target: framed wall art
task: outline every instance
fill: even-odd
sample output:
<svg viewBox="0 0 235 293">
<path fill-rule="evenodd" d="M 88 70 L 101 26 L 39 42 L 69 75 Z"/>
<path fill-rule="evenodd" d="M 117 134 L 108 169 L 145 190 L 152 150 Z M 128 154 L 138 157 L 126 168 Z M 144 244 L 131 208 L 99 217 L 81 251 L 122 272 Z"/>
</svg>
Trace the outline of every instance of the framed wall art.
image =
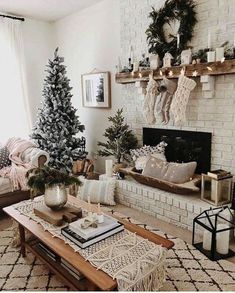
<svg viewBox="0 0 235 293">
<path fill-rule="evenodd" d="M 95 72 L 93 73 L 83 74 L 82 77 L 82 91 L 83 105 L 84 107 L 105 108 L 110 108 L 111 106 L 111 102 L 110 81 L 110 73 L 108 72 Z"/>
</svg>

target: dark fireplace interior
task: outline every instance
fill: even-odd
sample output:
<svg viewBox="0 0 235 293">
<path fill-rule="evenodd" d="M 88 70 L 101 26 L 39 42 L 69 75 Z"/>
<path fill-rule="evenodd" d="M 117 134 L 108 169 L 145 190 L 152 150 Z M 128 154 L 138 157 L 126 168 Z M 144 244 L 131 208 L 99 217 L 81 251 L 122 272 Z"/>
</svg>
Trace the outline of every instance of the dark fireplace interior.
<svg viewBox="0 0 235 293">
<path fill-rule="evenodd" d="M 156 146 L 159 142 L 164 141 L 168 144 L 166 148 L 166 152 L 165 154 L 168 162 L 176 162 L 180 163 L 193 161 L 197 161 L 197 166 L 196 173 L 198 174 L 205 173 L 210 170 L 211 160 L 211 143 L 212 135 L 211 133 L 203 132 L 186 131 L 178 130 L 161 129 L 151 128 L 143 128 L 143 144 L 146 145 Z"/>
</svg>

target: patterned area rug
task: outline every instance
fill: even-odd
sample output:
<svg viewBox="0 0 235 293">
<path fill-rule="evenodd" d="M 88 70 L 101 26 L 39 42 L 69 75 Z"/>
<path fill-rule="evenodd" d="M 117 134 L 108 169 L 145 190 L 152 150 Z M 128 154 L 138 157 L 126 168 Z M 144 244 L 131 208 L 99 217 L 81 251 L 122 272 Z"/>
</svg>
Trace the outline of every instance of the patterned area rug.
<svg viewBox="0 0 235 293">
<path fill-rule="evenodd" d="M 167 279 L 161 291 L 235 291 L 235 264 L 224 260 L 213 262 L 208 259 L 191 245 L 178 238 L 170 236 L 162 232 L 157 229 L 144 224 L 115 212 L 115 214 L 146 229 L 172 240 L 175 244 L 174 248 L 169 251 L 167 262 Z M 13 235 L 13 230 L 10 228 L 0 232 L 0 290 L 19 290 L 23 291 L 27 290 L 52 291 L 66 291 L 69 289 L 63 285 L 58 278 L 54 275 L 38 260 L 29 252 L 24 260 L 20 255 L 19 248 L 12 248 L 10 245 Z"/>
</svg>

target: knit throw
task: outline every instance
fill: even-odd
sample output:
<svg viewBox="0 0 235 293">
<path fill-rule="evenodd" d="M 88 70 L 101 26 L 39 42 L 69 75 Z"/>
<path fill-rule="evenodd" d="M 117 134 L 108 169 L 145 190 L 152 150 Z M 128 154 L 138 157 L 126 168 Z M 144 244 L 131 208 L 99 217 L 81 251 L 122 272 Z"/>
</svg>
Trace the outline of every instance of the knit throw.
<svg viewBox="0 0 235 293">
<path fill-rule="evenodd" d="M 81 249 L 68 239 L 61 234 L 61 227 L 57 227 L 36 216 L 33 211 L 35 207 L 39 207 L 44 205 L 43 195 L 33 201 L 29 200 L 13 205 L 20 213 L 41 224 L 44 229 L 45 230 L 52 234 L 52 236 L 60 238 L 93 265 L 97 270 L 101 270 L 117 281 L 119 291 L 155 291 L 162 287 L 165 280 L 165 262 L 167 253 L 167 249 L 153 243 L 125 229 L 125 230 L 103 240 L 85 249 Z"/>
<path fill-rule="evenodd" d="M 28 189 L 26 179 L 26 174 L 28 170 L 32 167 L 31 164 L 26 163 L 22 160 L 21 156 L 23 152 L 27 149 L 31 147 L 35 147 L 37 146 L 33 143 L 29 141 L 22 139 L 14 137 L 12 138 L 11 138 L 7 141 L 6 146 L 10 153 L 9 158 L 11 161 L 11 166 L 5 167 L 0 170 L 0 176 L 4 177 L 9 178 L 12 184 L 13 188 L 13 190 L 26 190 Z"/>
</svg>

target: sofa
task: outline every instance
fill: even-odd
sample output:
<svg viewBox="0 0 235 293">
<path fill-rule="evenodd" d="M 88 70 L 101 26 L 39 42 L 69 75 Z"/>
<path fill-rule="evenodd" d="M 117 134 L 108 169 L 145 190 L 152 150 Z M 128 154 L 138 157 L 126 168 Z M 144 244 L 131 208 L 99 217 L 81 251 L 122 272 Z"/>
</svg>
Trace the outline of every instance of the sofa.
<svg viewBox="0 0 235 293">
<path fill-rule="evenodd" d="M 0 177 L 0 212 L 1 214 L 3 208 L 12 204 L 14 204 L 23 200 L 31 198 L 30 197 L 30 192 L 28 191 L 24 191 L 18 190 L 16 191 L 12 191 L 12 186 L 11 182 L 8 178 Z M 32 149 L 28 149 L 23 153 L 22 154 L 22 160 L 26 162 L 31 162 L 33 167 L 41 167 L 47 162 L 49 158 L 48 153 L 47 155 L 44 151 L 45 154 L 40 150 L 36 148 L 30 148 Z"/>
</svg>

